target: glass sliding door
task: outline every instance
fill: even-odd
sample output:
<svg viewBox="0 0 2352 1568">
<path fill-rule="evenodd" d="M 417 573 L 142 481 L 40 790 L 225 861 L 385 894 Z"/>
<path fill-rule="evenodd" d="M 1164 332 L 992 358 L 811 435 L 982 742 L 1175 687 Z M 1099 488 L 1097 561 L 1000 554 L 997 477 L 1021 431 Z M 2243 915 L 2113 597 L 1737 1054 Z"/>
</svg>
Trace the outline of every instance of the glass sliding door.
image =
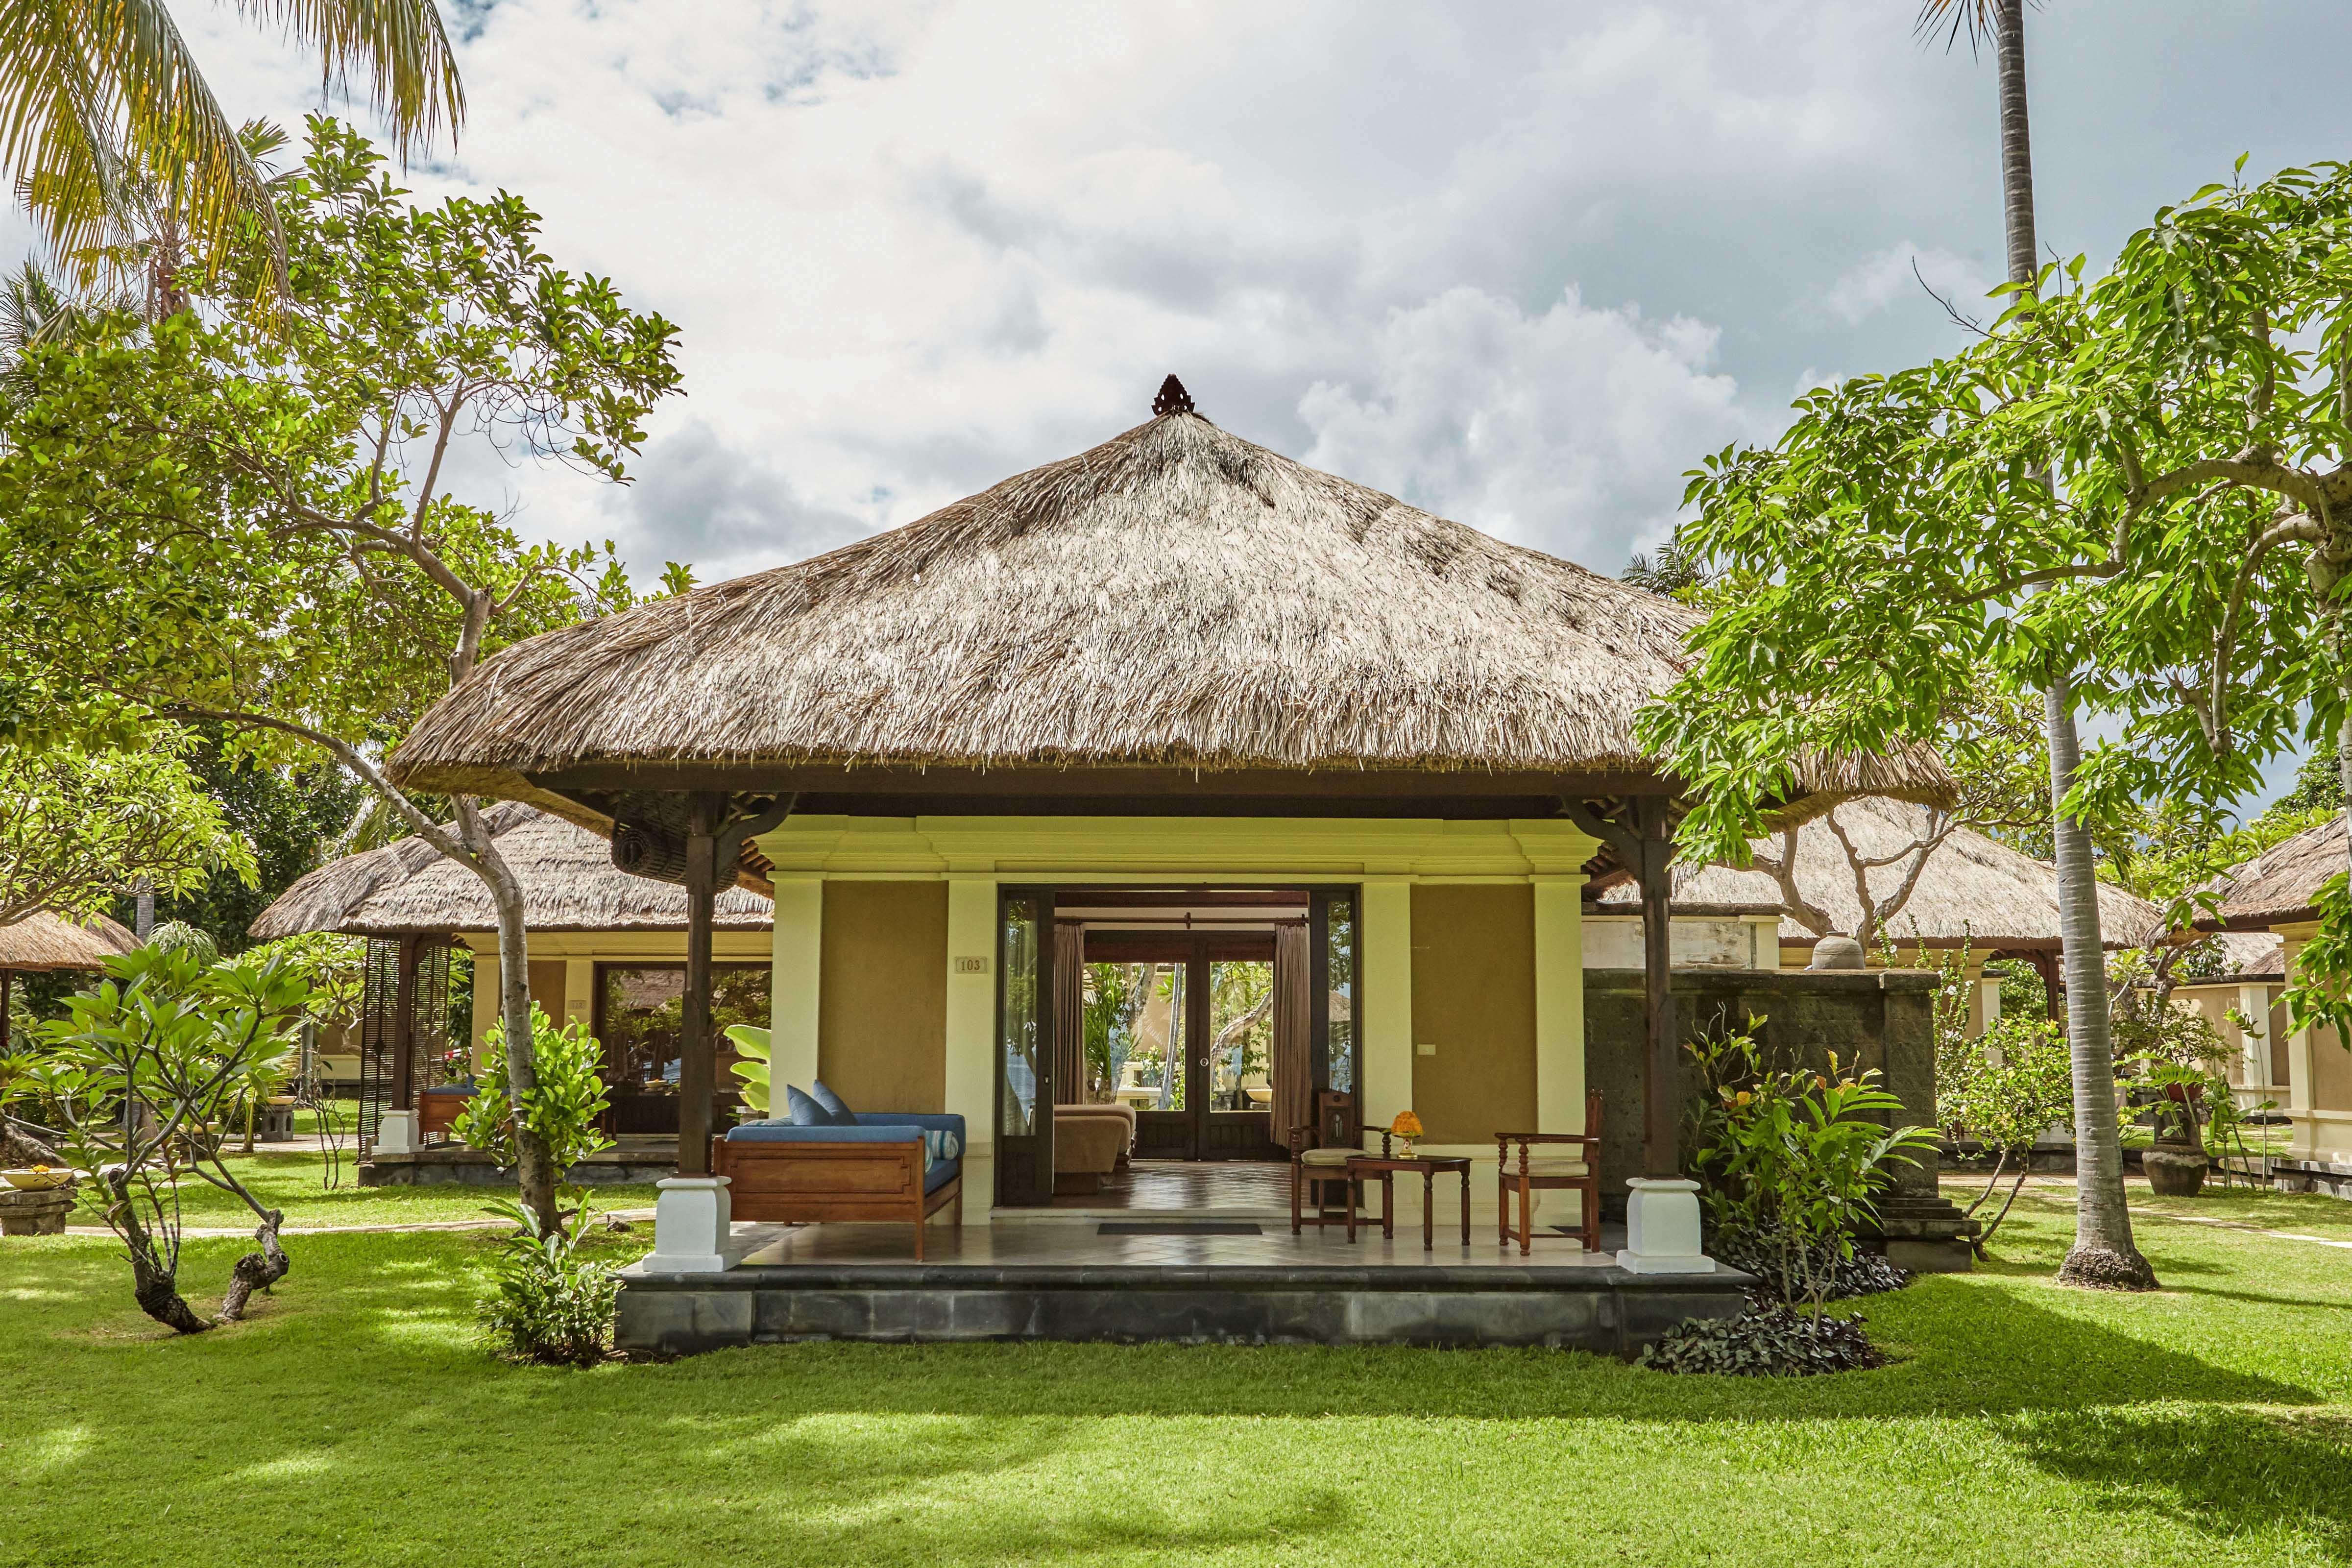
<svg viewBox="0 0 2352 1568">
<path fill-rule="evenodd" d="M 1310 1005 L 1313 1044 L 1312 1079 L 1318 1091 L 1347 1095 L 1360 1109 L 1360 992 L 1358 951 L 1360 926 L 1356 893 L 1349 889 L 1316 892 L 1310 904 L 1310 946 L 1315 967 L 1314 1001 Z"/>
<path fill-rule="evenodd" d="M 1006 888 L 1000 892 L 998 927 L 998 1106 L 994 1143 L 996 1202 L 1006 1207 L 1048 1204 L 1053 1194 L 1053 954 L 1054 897 L 1050 889 Z"/>
</svg>

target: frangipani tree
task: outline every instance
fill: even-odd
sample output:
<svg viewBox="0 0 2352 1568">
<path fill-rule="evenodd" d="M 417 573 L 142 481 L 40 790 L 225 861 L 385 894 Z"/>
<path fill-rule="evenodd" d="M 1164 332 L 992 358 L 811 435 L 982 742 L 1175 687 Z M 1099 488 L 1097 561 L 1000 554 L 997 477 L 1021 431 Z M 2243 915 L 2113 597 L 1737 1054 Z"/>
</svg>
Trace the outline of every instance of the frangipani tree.
<svg viewBox="0 0 2352 1568">
<path fill-rule="evenodd" d="M 531 543 L 453 486 L 452 448 L 477 441 L 620 482 L 652 406 L 678 388 L 670 322 L 627 308 L 605 280 L 562 272 L 538 247 L 538 219 L 516 196 L 410 206 L 364 139 L 328 120 L 312 120 L 304 165 L 273 183 L 290 268 L 282 312 L 251 308 L 252 272 L 271 263 L 252 235 L 217 268 L 218 287 L 163 319 L 104 315 L 26 357 L 27 385 L 0 431 L 0 594 L 16 612 L 0 622 L 0 717 L 34 743 L 160 719 L 217 722 L 261 760 L 333 758 L 436 849 L 481 875 L 498 909 L 509 1077 L 520 1098 L 534 1088 L 522 892 L 469 797 L 456 798 L 446 830 L 386 781 L 377 761 L 423 708 L 504 643 L 634 600 L 612 551 Z M 541 1142 L 525 1127 L 516 1150 L 524 1198 L 553 1228 L 555 1174 Z"/>
</svg>

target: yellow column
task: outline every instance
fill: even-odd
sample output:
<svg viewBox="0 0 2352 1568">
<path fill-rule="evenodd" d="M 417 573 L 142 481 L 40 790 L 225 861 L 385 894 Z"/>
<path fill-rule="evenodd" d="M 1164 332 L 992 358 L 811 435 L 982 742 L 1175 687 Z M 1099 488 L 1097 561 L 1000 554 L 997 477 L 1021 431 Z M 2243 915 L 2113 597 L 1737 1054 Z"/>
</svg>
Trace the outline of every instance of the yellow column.
<svg viewBox="0 0 2352 1568">
<path fill-rule="evenodd" d="M 2288 1111 L 2293 1123 L 2291 1152 L 2301 1155 L 2315 1153 L 2318 1144 L 2318 1125 L 2312 1113 L 2315 1108 L 2313 1080 L 2313 1045 L 2311 1027 L 2294 1030 L 2288 1036 Z M 2289 938 L 2284 942 L 2284 972 L 2290 986 L 2296 980 L 2303 940 Z"/>
<path fill-rule="evenodd" d="M 823 880 L 820 874 L 778 874 L 774 877 L 771 1081 L 772 1106 L 781 1114 L 783 1087 L 789 1084 L 805 1090 L 817 1075 L 822 944 Z"/>
<path fill-rule="evenodd" d="M 1411 1109 L 1413 1074 L 1411 878 L 1368 878 L 1363 882 L 1360 959 L 1363 974 L 1364 1035 L 1361 1056 L 1362 1081 L 1359 1099 L 1366 1129 L 1385 1128 L 1401 1111 Z"/>
<path fill-rule="evenodd" d="M 1581 890 L 1586 878 L 1578 876 L 1538 875 L 1533 883 L 1537 1082 L 1535 1131 L 1571 1132 L 1583 1130 L 1586 1086 Z"/>
<path fill-rule="evenodd" d="M 564 1009 L 568 1019 L 578 1024 L 583 1031 L 593 1028 L 593 960 L 583 958 L 569 958 L 565 966 Z"/>
<path fill-rule="evenodd" d="M 478 1071 L 487 1059 L 487 1034 L 499 1017 L 500 962 L 496 951 L 477 953 L 474 959 L 474 988 L 472 1000 L 472 1047 L 474 1062 Z"/>
<path fill-rule="evenodd" d="M 947 980 L 945 1015 L 945 1110 L 965 1116 L 967 1146 L 972 1156 L 992 1157 L 995 1118 L 996 1052 L 997 883 L 993 876 L 951 876 L 949 882 Z M 966 1194 L 985 1203 L 992 1200 L 992 1190 L 974 1184 L 969 1166 Z"/>
</svg>

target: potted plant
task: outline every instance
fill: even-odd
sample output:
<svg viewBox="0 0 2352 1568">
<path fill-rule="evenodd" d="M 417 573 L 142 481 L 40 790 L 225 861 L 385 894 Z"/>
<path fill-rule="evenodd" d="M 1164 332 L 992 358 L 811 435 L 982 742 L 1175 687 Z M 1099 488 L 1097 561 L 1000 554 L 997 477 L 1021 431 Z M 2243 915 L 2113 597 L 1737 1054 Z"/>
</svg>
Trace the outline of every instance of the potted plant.
<svg viewBox="0 0 2352 1568">
<path fill-rule="evenodd" d="M 2156 1091 L 2154 1139 L 2141 1160 L 2155 1196 L 2195 1197 L 2200 1191 L 2210 1162 L 2202 1145 L 2200 1113 L 2208 1082 L 2201 1069 L 2172 1062 L 2147 1061 L 2147 1083 Z"/>
</svg>

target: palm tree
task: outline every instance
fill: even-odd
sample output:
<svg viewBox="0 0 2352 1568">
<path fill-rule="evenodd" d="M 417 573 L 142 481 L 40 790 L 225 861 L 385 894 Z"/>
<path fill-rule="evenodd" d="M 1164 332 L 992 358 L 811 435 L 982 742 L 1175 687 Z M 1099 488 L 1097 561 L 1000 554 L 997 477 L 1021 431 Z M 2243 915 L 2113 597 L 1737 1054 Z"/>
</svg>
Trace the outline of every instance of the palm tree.
<svg viewBox="0 0 2352 1568">
<path fill-rule="evenodd" d="M 58 253 L 121 275 L 124 256 L 152 250 L 159 232 L 179 238 L 196 255 L 216 255 L 240 217 L 257 222 L 283 274 L 283 246 L 253 152 L 213 96 L 163 0 L 0 0 L 0 173 L 14 178 L 45 237 Z M 239 10 L 258 22 L 277 24 L 296 44 L 319 49 L 323 83 L 342 84 L 356 65 L 403 154 L 458 126 L 465 106 L 453 55 L 434 0 L 241 0 Z"/>
<path fill-rule="evenodd" d="M 2053 815 L 2074 1092 L 2079 1206 L 2076 1240 L 2058 1271 L 2061 1282 L 2110 1288 L 2149 1289 L 2158 1284 L 2152 1270 L 2134 1243 L 2123 1183 L 2121 1145 L 2116 1107 L 2111 1025 L 2092 841 L 2086 825 L 2059 810 L 2081 758 L 2069 675 L 2053 674 L 2044 692 L 2044 724 L 2050 756 Z M 2011 282 L 2032 288 L 2039 275 L 2024 56 L 2024 0 L 1923 0 L 1916 25 L 1923 37 L 1942 33 L 1948 47 L 1965 34 L 1974 48 L 1989 37 L 1996 47 L 2007 258 Z"/>
</svg>

